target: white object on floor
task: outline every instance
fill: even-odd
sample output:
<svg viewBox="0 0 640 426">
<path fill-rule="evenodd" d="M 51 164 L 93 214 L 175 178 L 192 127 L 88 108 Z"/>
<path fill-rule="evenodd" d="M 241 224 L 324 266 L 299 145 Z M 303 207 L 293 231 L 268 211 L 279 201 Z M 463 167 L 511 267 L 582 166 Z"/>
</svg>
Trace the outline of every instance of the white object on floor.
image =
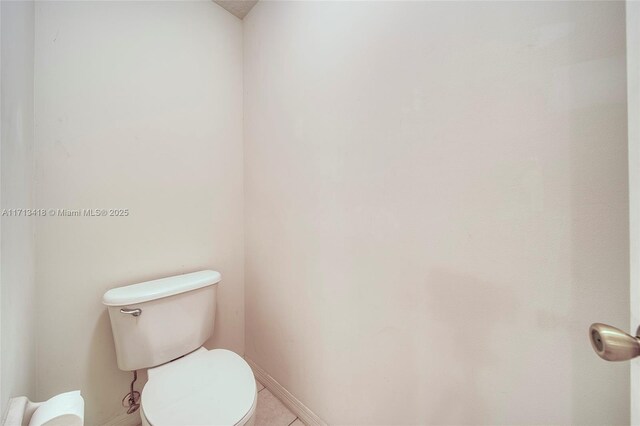
<svg viewBox="0 0 640 426">
<path fill-rule="evenodd" d="M 84 401 L 79 391 L 73 391 L 57 395 L 44 402 L 36 403 L 30 401 L 25 397 L 12 398 L 3 426 L 20 426 L 24 425 L 35 426 L 83 426 L 84 422 Z"/>
</svg>

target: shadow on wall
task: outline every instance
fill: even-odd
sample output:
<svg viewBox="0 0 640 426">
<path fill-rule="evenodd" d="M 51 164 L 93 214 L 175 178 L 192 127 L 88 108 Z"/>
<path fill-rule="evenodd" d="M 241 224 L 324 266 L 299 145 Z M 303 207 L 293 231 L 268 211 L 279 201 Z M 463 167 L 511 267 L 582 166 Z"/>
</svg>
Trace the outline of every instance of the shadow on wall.
<svg viewBox="0 0 640 426">
<path fill-rule="evenodd" d="M 421 346 L 426 352 L 424 359 L 431 359 L 433 364 L 425 378 L 432 383 L 421 382 L 424 405 L 422 417 L 427 424 L 445 424 L 484 423 L 490 420 L 490 411 L 485 403 L 486 381 L 493 370 L 504 368 L 503 360 L 500 354 L 507 342 L 501 340 L 518 311 L 518 303 L 512 288 L 443 269 L 435 269 L 429 273 L 425 293 L 425 319 L 430 325 L 430 333 L 424 336 L 425 341 Z M 426 395 L 426 389 L 433 389 L 433 383 L 440 383 L 439 395 Z"/>
</svg>

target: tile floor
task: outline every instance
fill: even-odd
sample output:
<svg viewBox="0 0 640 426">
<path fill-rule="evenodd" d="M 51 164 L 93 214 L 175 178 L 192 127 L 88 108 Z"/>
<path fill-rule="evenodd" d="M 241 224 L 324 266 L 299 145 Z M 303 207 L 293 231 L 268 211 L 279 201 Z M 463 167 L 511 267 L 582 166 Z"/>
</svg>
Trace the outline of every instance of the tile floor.
<svg viewBox="0 0 640 426">
<path fill-rule="evenodd" d="M 258 392 L 258 402 L 256 412 L 255 426 L 305 426 L 303 422 L 299 419 L 290 411 L 267 389 L 263 386 L 260 382 L 256 381 Z"/>
</svg>

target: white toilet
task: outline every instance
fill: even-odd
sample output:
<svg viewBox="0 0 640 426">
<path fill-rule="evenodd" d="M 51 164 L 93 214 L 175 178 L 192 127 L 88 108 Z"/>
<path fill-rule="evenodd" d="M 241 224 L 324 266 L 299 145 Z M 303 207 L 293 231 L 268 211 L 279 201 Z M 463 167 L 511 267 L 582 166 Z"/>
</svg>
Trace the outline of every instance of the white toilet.
<svg viewBox="0 0 640 426">
<path fill-rule="evenodd" d="M 115 344 L 118 366 L 121 370 L 130 371 L 148 368 L 148 381 L 141 394 L 141 416 L 143 425 L 160 426 L 199 425 L 253 425 L 257 400 L 257 390 L 252 370 L 242 357 L 230 351 L 221 349 L 209 350 L 201 346 L 213 333 L 216 298 L 216 285 L 221 279 L 220 273 L 213 271 L 202 271 L 113 289 L 104 294 L 103 303 L 108 307 Z"/>
</svg>

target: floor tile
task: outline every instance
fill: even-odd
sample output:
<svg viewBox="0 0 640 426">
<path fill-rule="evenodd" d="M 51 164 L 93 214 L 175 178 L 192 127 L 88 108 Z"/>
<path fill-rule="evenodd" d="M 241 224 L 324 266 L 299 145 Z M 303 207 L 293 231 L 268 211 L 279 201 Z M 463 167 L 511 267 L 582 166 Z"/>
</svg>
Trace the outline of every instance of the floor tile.
<svg viewBox="0 0 640 426">
<path fill-rule="evenodd" d="M 264 390 L 264 387 L 257 379 L 256 381 L 257 391 L 260 392 L 263 388 Z"/>
<path fill-rule="evenodd" d="M 287 409 L 268 389 L 265 389 L 258 394 L 258 402 L 256 412 L 255 426 L 287 426 L 293 422 L 297 417 Z"/>
<path fill-rule="evenodd" d="M 307 426 L 298 418 L 294 419 L 296 420 L 289 426 Z"/>
</svg>

